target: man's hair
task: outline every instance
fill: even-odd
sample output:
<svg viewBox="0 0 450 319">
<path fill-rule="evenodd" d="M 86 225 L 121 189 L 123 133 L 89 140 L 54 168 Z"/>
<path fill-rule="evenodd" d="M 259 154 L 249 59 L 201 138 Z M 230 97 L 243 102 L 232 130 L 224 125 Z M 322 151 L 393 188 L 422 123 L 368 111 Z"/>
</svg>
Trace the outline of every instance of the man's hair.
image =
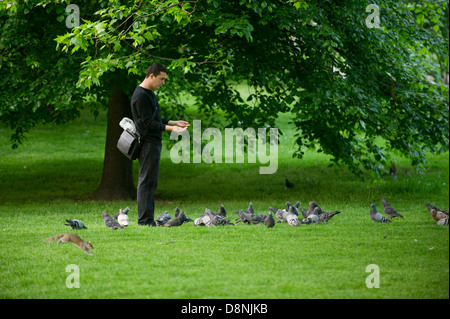
<svg viewBox="0 0 450 319">
<path fill-rule="evenodd" d="M 162 65 L 159 63 L 154 63 L 150 65 L 150 66 L 147 70 L 146 74 L 146 78 L 150 76 L 150 74 L 154 74 L 152 75 L 157 76 L 162 72 L 166 72 L 164 73 L 168 74 L 168 70 Z"/>
</svg>

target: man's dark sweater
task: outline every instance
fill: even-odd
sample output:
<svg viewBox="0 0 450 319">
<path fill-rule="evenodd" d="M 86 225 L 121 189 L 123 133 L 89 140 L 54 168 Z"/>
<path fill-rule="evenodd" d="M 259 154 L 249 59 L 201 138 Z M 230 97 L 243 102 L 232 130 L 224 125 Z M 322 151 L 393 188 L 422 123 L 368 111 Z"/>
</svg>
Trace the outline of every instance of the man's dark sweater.
<svg viewBox="0 0 450 319">
<path fill-rule="evenodd" d="M 151 90 L 138 86 L 137 86 L 131 99 L 131 109 L 134 122 L 139 135 L 141 136 L 141 140 L 161 143 L 162 137 L 162 133 L 169 121 L 161 118 L 159 104 L 155 95 Z"/>
</svg>

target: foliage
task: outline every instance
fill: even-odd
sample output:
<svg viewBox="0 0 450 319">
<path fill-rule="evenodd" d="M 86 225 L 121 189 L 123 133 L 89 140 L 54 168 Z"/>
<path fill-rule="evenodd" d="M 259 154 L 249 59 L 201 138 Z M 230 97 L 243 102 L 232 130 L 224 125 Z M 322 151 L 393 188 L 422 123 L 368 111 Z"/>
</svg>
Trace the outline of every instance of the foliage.
<svg viewBox="0 0 450 319">
<path fill-rule="evenodd" d="M 61 124 L 78 117 L 80 109 L 86 105 L 93 106 L 94 113 L 98 106 L 97 101 L 87 101 L 82 91 L 76 90 L 75 85 L 78 78 L 79 66 L 85 58 L 76 54 L 68 55 L 55 50 L 55 35 L 65 33 L 67 29 L 62 18 L 65 14 L 65 6 L 56 3 L 42 6 L 36 1 L 3 1 L 0 5 L 0 25 L 1 29 L 0 42 L 0 85 L 2 92 L 0 96 L 0 121 L 5 122 L 14 132 L 11 137 L 12 147 L 17 148 L 19 144 L 23 142 L 24 135 L 38 123 L 53 123 Z"/>
<path fill-rule="evenodd" d="M 210 118 L 223 111 L 232 126 L 259 127 L 274 126 L 279 113 L 293 113 L 292 128 L 298 131 L 296 156 L 302 158 L 306 149 L 316 149 L 332 156 L 332 162 L 347 167 L 357 175 L 363 169 L 373 170 L 374 176 L 380 176 L 387 166 L 394 151 L 402 152 L 420 169 L 425 162 L 427 153 L 448 150 L 448 86 L 441 82 L 441 72 L 448 72 L 448 24 L 441 23 L 449 5 L 441 1 L 416 1 L 416 5 L 391 0 L 377 1 L 380 11 L 380 28 L 369 28 L 365 21 L 371 13 L 365 10 L 371 1 L 227 1 L 223 0 L 161 1 L 94 1 L 90 7 L 84 2 L 81 11 L 81 25 L 66 32 L 53 30 L 59 51 L 67 54 L 65 58 L 76 64 L 77 56 L 82 60 L 77 80 L 77 91 L 85 90 L 84 96 L 90 101 L 104 96 L 112 77 L 127 87 L 133 87 L 150 62 L 158 61 L 169 65 L 171 82 L 161 98 L 172 105 L 176 104 L 180 92 L 188 92 L 196 97 L 199 109 Z M 57 5 L 52 1 L 24 1 L 33 8 L 58 8 L 69 1 Z M 233 84 L 245 81 L 254 89 L 245 101 Z M 2 107 L 2 118 L 11 120 L 15 103 L 8 108 Z M 6 10 L 7 22 L 19 16 L 10 9 L 20 6 L 8 1 L 15 4 Z M 16 48 L 12 43 L 7 49 L 1 48 L 4 57 Z M 29 15 L 22 4 L 24 18 Z M 435 76 L 431 83 L 426 75 Z"/>
</svg>

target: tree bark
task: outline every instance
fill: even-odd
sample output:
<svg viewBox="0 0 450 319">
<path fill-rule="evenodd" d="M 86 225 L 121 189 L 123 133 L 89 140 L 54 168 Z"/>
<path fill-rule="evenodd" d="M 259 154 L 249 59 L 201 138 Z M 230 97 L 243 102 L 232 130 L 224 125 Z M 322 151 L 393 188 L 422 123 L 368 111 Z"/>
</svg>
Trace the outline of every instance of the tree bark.
<svg viewBox="0 0 450 319">
<path fill-rule="evenodd" d="M 132 169 L 134 164 L 120 152 L 117 147 L 117 142 L 123 130 L 119 124 L 123 117 L 131 118 L 130 100 L 121 88 L 114 87 L 111 97 L 108 103 L 107 132 L 106 136 L 105 149 L 102 178 L 99 186 L 90 199 L 101 200 L 128 200 L 136 198 L 136 188 L 134 185 Z"/>
</svg>

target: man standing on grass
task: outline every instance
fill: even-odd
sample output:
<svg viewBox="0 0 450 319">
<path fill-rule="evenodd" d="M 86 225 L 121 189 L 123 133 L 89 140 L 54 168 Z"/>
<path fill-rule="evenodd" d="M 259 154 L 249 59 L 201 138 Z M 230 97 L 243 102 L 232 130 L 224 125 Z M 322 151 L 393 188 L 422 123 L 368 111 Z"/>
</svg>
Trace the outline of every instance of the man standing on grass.
<svg viewBox="0 0 450 319">
<path fill-rule="evenodd" d="M 157 99 L 153 91 L 159 89 L 165 82 L 168 72 L 166 68 L 158 63 L 153 63 L 147 70 L 145 79 L 134 91 L 131 101 L 131 107 L 133 119 L 135 123 L 136 129 L 141 138 L 141 148 L 139 156 L 139 173 L 137 193 L 138 219 L 138 225 L 146 225 L 155 226 L 154 215 L 155 210 L 154 201 L 154 194 L 158 184 L 160 155 L 162 146 L 162 131 L 174 131 L 178 133 L 185 131 L 190 125 L 187 121 L 174 121 L 162 119 L 160 113 L 160 107 Z"/>
</svg>

